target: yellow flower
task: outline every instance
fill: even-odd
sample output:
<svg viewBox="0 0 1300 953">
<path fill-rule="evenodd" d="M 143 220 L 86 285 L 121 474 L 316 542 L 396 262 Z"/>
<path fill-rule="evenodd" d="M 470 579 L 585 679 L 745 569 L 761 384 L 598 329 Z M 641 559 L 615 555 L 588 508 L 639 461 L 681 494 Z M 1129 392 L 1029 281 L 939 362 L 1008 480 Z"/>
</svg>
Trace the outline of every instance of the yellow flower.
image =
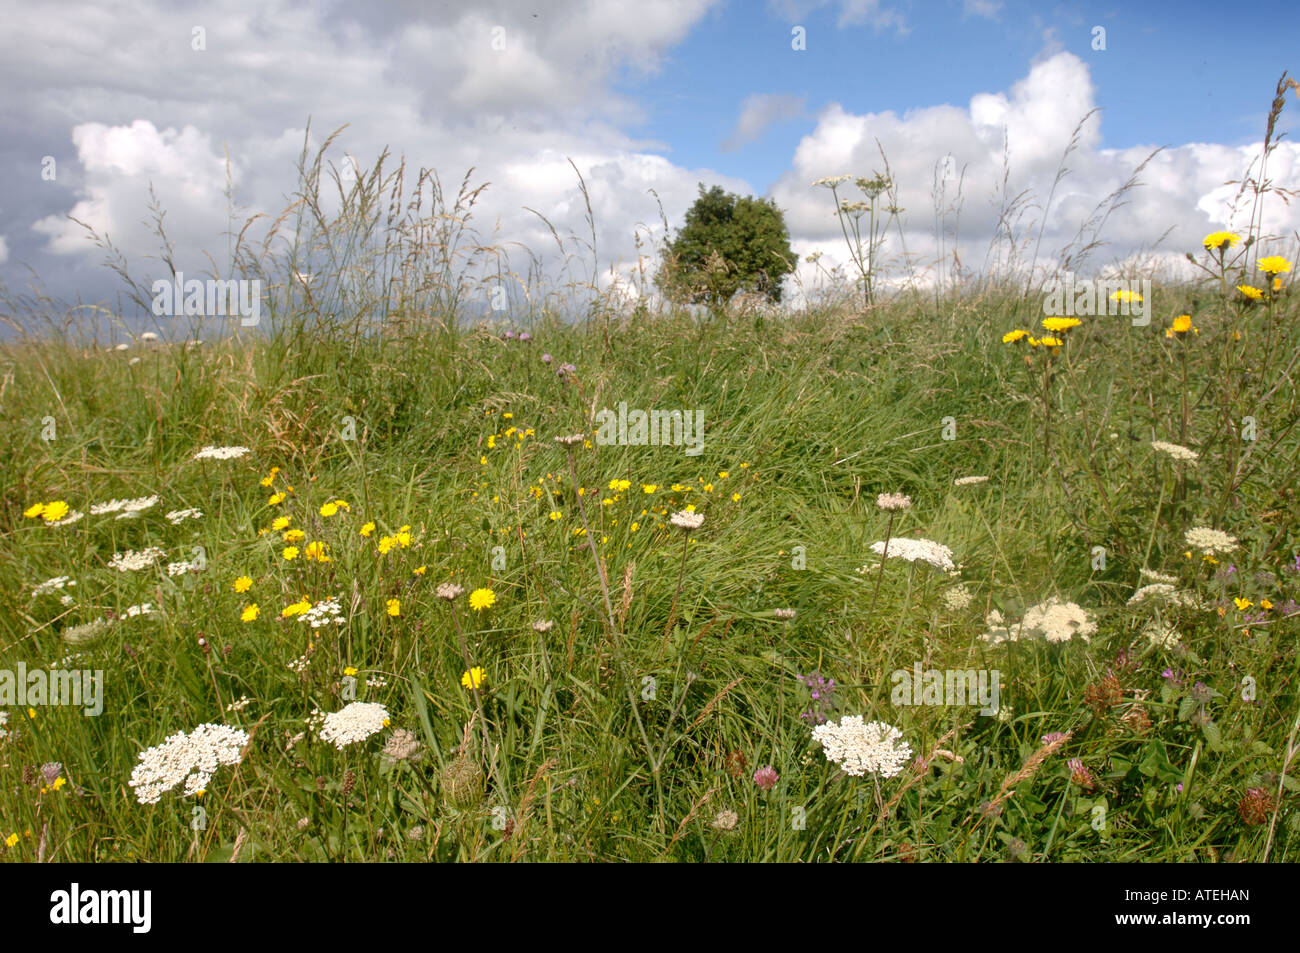
<svg viewBox="0 0 1300 953">
<path fill-rule="evenodd" d="M 422 576 L 426 574 L 427 566 L 421 565 L 413 570 L 414 575 Z"/>
<path fill-rule="evenodd" d="M 1255 604 L 1249 600 L 1238 597 L 1233 599 L 1238 611 L 1244 611 Z"/>
<path fill-rule="evenodd" d="M 332 561 L 327 554 L 327 545 L 320 541 L 313 541 L 307 545 L 304 554 L 307 559 L 323 563 Z"/>
<path fill-rule="evenodd" d="M 643 493 L 647 494 L 652 494 L 656 492 L 659 486 L 655 484 L 642 484 Z"/>
<path fill-rule="evenodd" d="M 1203 240 L 1203 244 L 1206 249 L 1211 251 L 1218 250 L 1222 250 L 1225 246 L 1232 247 L 1240 243 L 1241 239 L 1239 235 L 1230 232 L 1216 231 L 1205 236 Z"/>
<path fill-rule="evenodd" d="M 561 520 L 562 516 L 562 513 L 556 509 L 549 514 L 549 519 L 553 521 Z"/>
<path fill-rule="evenodd" d="M 1271 276 L 1280 273 L 1289 272 L 1291 269 L 1291 263 L 1281 256 L 1269 256 L 1258 260 L 1257 267 L 1263 272 Z"/>
<path fill-rule="evenodd" d="M 242 576 L 236 579 L 233 584 L 234 591 L 237 593 L 243 593 L 248 591 L 252 588 L 253 581 L 250 577 Z"/>
<path fill-rule="evenodd" d="M 378 543 L 378 550 L 381 555 L 386 555 L 396 544 L 396 538 L 387 536 L 381 538 Z"/>
<path fill-rule="evenodd" d="M 296 615 L 300 615 L 310 610 L 312 606 L 311 602 L 305 597 L 298 602 L 290 605 L 282 610 L 281 617 L 291 617 Z"/>
<path fill-rule="evenodd" d="M 368 537 L 376 530 L 376 524 L 373 522 L 367 522 L 360 528 L 360 534 L 364 537 Z"/>
<path fill-rule="evenodd" d="M 292 529 L 282 533 L 282 540 L 287 543 L 299 541 L 305 538 L 305 532 L 298 529 Z"/>
<path fill-rule="evenodd" d="M 1175 335 L 1183 336 L 1190 331 L 1199 335 L 1199 330 L 1193 326 L 1191 316 L 1184 314 L 1175 318 L 1170 328 L 1166 329 L 1165 336 L 1172 339 Z"/>
<path fill-rule="evenodd" d="M 60 775 L 54 782 L 52 786 L 52 790 L 57 791 L 61 789 L 67 782 L 66 778 Z"/>
<path fill-rule="evenodd" d="M 11 848 L 17 845 L 20 839 L 18 833 L 13 833 L 4 840 L 7 847 Z"/>
<path fill-rule="evenodd" d="M 45 509 L 45 503 L 36 503 L 23 512 L 24 517 L 31 518 L 41 516 Z"/>
<path fill-rule="evenodd" d="M 1127 290 L 1118 290 L 1109 295 L 1110 299 L 1119 302 L 1142 302 L 1143 298 L 1139 293 Z"/>
<path fill-rule="evenodd" d="M 336 503 L 332 502 L 327 502 L 320 507 L 319 512 L 322 517 L 329 517 L 335 515 L 339 509 Z"/>
<path fill-rule="evenodd" d="M 1007 344 L 1015 343 L 1029 336 L 1029 332 L 1021 329 L 1016 329 L 1005 334 L 1002 338 L 1002 343 Z"/>
<path fill-rule="evenodd" d="M 1260 607 L 1269 612 L 1275 605 L 1268 599 L 1262 599 L 1260 605 Z"/>
<path fill-rule="evenodd" d="M 489 435 L 487 442 L 487 447 L 490 449 L 495 448 L 496 444 L 496 435 Z"/>
<path fill-rule="evenodd" d="M 1262 299 L 1263 293 L 1260 289 L 1247 285 L 1237 286 L 1237 290 L 1250 299 L 1258 301 Z"/>
<path fill-rule="evenodd" d="M 1275 276 L 1273 279 L 1272 289 L 1275 293 L 1280 291 L 1282 287 L 1282 278 Z"/>
<path fill-rule="evenodd" d="M 630 524 L 630 532 L 636 532 L 640 529 L 640 523 L 635 521 Z"/>
<path fill-rule="evenodd" d="M 282 551 L 282 557 L 287 561 L 291 561 L 297 558 L 299 554 L 299 549 L 294 546 L 287 546 Z"/>
<path fill-rule="evenodd" d="M 386 605 L 386 610 L 388 615 L 394 617 L 400 616 L 400 600 L 395 598 L 387 600 Z"/>
<path fill-rule="evenodd" d="M 275 518 L 271 525 L 272 530 L 279 531 L 285 530 L 290 525 L 290 518 L 287 516 L 283 516 Z"/>
<path fill-rule="evenodd" d="M 1077 318 L 1067 317 L 1047 317 L 1041 323 L 1043 328 L 1054 333 L 1060 333 L 1067 332 L 1071 329 L 1080 325 L 1082 323 Z"/>
<path fill-rule="evenodd" d="M 346 676 L 355 676 L 359 671 L 356 667 L 352 666 L 346 666 L 342 673 Z"/>
<path fill-rule="evenodd" d="M 286 494 L 283 492 L 279 492 L 272 495 L 268 500 L 268 506 L 274 506 L 282 502 L 286 498 Z"/>
<path fill-rule="evenodd" d="M 732 494 L 731 498 L 733 502 L 739 502 L 741 498 L 741 494 L 737 492 Z"/>
<path fill-rule="evenodd" d="M 468 689 L 476 689 L 484 683 L 486 673 L 482 667 L 475 666 L 462 674 L 461 682 L 462 686 Z"/>
<path fill-rule="evenodd" d="M 471 608 L 477 611 L 481 611 L 494 605 L 496 598 L 495 594 L 490 588 L 478 588 L 473 591 L 470 596 L 469 601 Z"/>
<path fill-rule="evenodd" d="M 617 492 L 622 492 L 630 488 L 631 484 L 630 481 L 626 480 L 613 479 L 608 483 L 608 488 Z"/>
<path fill-rule="evenodd" d="M 46 522 L 55 522 L 61 519 L 69 513 L 69 505 L 65 501 L 58 500 L 46 504 L 41 514 Z"/>
<path fill-rule="evenodd" d="M 241 614 L 240 618 L 242 622 L 250 622 L 255 620 L 259 617 L 260 611 L 258 605 L 254 603 L 244 608 Z"/>
<path fill-rule="evenodd" d="M 729 477 L 728 471 L 718 471 L 718 478 L 725 479 Z"/>
</svg>

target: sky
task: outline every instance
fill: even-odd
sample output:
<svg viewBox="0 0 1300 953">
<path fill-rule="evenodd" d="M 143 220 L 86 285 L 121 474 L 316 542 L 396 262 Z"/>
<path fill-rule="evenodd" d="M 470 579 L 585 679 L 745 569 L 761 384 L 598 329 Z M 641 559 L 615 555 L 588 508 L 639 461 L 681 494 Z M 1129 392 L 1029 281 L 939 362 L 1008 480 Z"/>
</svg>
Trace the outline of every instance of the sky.
<svg viewBox="0 0 1300 953">
<path fill-rule="evenodd" d="M 481 239 L 529 249 L 549 276 L 566 267 L 542 215 L 565 237 L 590 233 L 575 165 L 590 195 L 598 251 L 571 244 L 602 283 L 636 295 L 635 262 L 664 235 L 659 210 L 676 229 L 702 184 L 770 198 L 783 210 L 801 264 L 789 297 L 798 299 L 826 268 L 848 260 L 832 197 L 812 180 L 833 175 L 871 176 L 889 163 L 903 211 L 883 250 L 887 267 L 928 278 L 949 273 L 954 248 L 968 272 L 988 272 L 1003 258 L 992 251 L 1007 200 L 1021 197 L 1011 224 L 1014 241 L 1042 233 L 1037 260 L 1051 267 L 1089 236 L 1106 199 L 1142 168 L 1124 204 L 1106 214 L 1089 267 L 1121 267 L 1139 261 L 1174 267 L 1210 230 L 1246 227 L 1250 208 L 1232 207 L 1236 181 L 1257 162 L 1278 77 L 1296 64 L 1292 6 L 1253 2 L 1247 22 L 1223 4 L 1017 3 L 1010 0 L 576 0 L 456 3 L 421 0 L 354 2 L 67 2 L 32 4 L 1 0 L 0 44 L 0 291 L 119 306 L 120 279 L 104 263 L 111 256 L 145 285 L 169 274 L 149 220 L 160 207 L 177 269 L 230 276 L 228 183 L 242 219 L 261 211 L 253 235 L 292 201 L 306 129 L 313 148 L 344 126 L 326 157 L 340 165 L 346 152 L 367 169 L 385 148 L 412 168 L 433 167 L 450 189 L 472 168 L 474 185 L 486 184 L 472 220 Z M 1275 187 L 1300 189 L 1300 146 L 1291 141 L 1300 91 L 1290 90 L 1276 131 L 1284 136 L 1268 162 Z M 1295 243 L 1300 213 L 1274 196 L 1264 207 L 1263 233 Z M 849 181 L 840 197 L 860 198 Z"/>
</svg>

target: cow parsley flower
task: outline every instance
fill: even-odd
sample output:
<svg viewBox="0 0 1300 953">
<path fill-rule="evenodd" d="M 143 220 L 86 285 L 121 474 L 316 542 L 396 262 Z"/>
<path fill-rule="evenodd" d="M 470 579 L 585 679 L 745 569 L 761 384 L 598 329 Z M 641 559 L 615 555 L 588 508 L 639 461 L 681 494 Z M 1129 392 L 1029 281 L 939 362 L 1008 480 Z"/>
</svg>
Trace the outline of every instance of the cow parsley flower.
<svg viewBox="0 0 1300 953">
<path fill-rule="evenodd" d="M 1226 554 L 1238 549 L 1238 542 L 1235 537 L 1216 529 L 1205 527 L 1196 527 L 1185 532 L 1186 543 L 1206 555 Z"/>
<path fill-rule="evenodd" d="M 900 773 L 913 756 L 910 745 L 902 740 L 901 730 L 881 722 L 864 723 L 862 716 L 845 716 L 839 722 L 829 721 L 814 728 L 812 732 L 813 739 L 820 743 L 827 759 L 837 764 L 847 774 L 853 776 L 874 775 L 888 779 Z"/>
<path fill-rule="evenodd" d="M 129 786 L 136 789 L 137 801 L 142 804 L 157 803 L 164 793 L 183 783 L 186 796 L 204 791 L 220 765 L 235 765 L 240 762 L 243 748 L 250 742 L 248 733 L 227 726 L 207 723 L 200 725 L 190 733 L 180 732 L 170 736 L 161 744 L 147 749 L 138 755 L 139 762 L 130 777 Z"/>
<path fill-rule="evenodd" d="M 875 541 L 871 547 L 871 551 L 887 558 L 901 558 L 910 562 L 920 561 L 950 573 L 956 569 L 951 550 L 942 544 L 931 540 L 918 538 L 894 537 L 887 541 Z"/>
</svg>

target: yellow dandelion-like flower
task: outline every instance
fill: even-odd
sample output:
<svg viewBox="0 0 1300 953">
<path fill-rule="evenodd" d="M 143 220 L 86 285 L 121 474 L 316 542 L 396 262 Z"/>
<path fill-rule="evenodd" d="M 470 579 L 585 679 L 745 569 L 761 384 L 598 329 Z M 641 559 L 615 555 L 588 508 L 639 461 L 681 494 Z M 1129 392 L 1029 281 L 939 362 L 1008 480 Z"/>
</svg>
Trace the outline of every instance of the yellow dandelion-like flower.
<svg viewBox="0 0 1300 953">
<path fill-rule="evenodd" d="M 1274 604 L 1268 599 L 1262 599 L 1260 605 L 1260 607 L 1266 611 L 1270 611 L 1274 608 Z"/>
<path fill-rule="evenodd" d="M 476 666 L 462 673 L 461 682 L 462 686 L 468 689 L 476 689 L 485 683 L 486 671 L 481 667 Z"/>
<path fill-rule="evenodd" d="M 330 517 L 336 514 L 339 508 L 335 502 L 327 502 L 320 507 L 319 512 L 322 517 Z"/>
<path fill-rule="evenodd" d="M 1002 338 L 1002 343 L 1007 344 L 1015 343 L 1030 336 L 1029 332 L 1021 329 L 1016 329 L 1005 334 Z"/>
<path fill-rule="evenodd" d="M 376 524 L 373 522 L 366 522 L 360 529 L 360 534 L 364 537 L 369 537 L 376 530 Z"/>
<path fill-rule="evenodd" d="M 286 494 L 283 492 L 277 492 L 268 499 L 268 506 L 274 506 L 280 504 L 286 498 Z"/>
<path fill-rule="evenodd" d="M 287 546 L 282 551 L 282 557 L 287 561 L 291 561 L 297 558 L 299 554 L 299 549 L 294 546 Z"/>
<path fill-rule="evenodd" d="M 57 500 L 46 504 L 41 515 L 45 521 L 50 523 L 59 521 L 68 514 L 70 508 L 66 502 L 61 500 Z"/>
<path fill-rule="evenodd" d="M 478 588 L 473 591 L 470 596 L 469 601 L 471 608 L 477 611 L 481 611 L 494 605 L 496 598 L 495 592 L 488 588 Z"/>
<path fill-rule="evenodd" d="M 1112 300 L 1123 303 L 1132 302 L 1142 303 L 1143 299 L 1140 293 L 1124 289 L 1113 292 L 1109 297 Z"/>
<path fill-rule="evenodd" d="M 1079 326 L 1082 322 L 1076 318 L 1070 317 L 1047 317 L 1041 323 L 1043 328 L 1048 331 L 1055 333 L 1062 333 L 1067 332 L 1073 328 Z"/>
<path fill-rule="evenodd" d="M 562 517 L 562 512 L 557 510 L 549 512 L 549 519 L 553 521 L 559 521 Z"/>
<path fill-rule="evenodd" d="M 1191 332 L 1199 335 L 1199 330 L 1193 326 L 1191 316 L 1184 314 L 1175 318 L 1170 328 L 1166 329 L 1165 334 L 1166 338 L 1172 338 L 1176 335 L 1181 336 Z"/>
<path fill-rule="evenodd" d="M 1254 603 L 1252 601 L 1238 597 L 1233 599 L 1238 611 L 1244 611 L 1249 608 L 1253 607 Z"/>
<path fill-rule="evenodd" d="M 352 666 L 346 666 L 342 673 L 346 676 L 355 676 L 359 671 L 356 667 Z"/>
<path fill-rule="evenodd" d="M 305 557 L 309 560 L 325 563 L 332 561 L 327 552 L 327 548 L 326 544 L 320 541 L 313 541 L 306 546 L 304 553 Z"/>
<path fill-rule="evenodd" d="M 45 510 L 46 504 L 42 503 L 37 503 L 24 510 L 23 513 L 24 517 L 33 518 L 41 516 Z"/>
<path fill-rule="evenodd" d="M 648 495 L 656 492 L 659 486 L 655 484 L 642 484 L 643 493 Z"/>
<path fill-rule="evenodd" d="M 290 543 L 301 540 L 305 538 L 305 532 L 299 529 L 292 529 L 282 533 L 282 540 L 287 543 Z"/>
<path fill-rule="evenodd" d="M 240 618 L 242 622 L 249 622 L 254 621 L 260 616 L 260 609 L 256 603 L 247 606 L 242 610 Z"/>
<path fill-rule="evenodd" d="M 1227 247 L 1232 247 L 1240 243 L 1241 237 L 1234 233 L 1221 231 L 1217 231 L 1209 234 L 1204 237 L 1203 242 L 1204 247 L 1210 251 L 1221 250 Z"/>
<path fill-rule="evenodd" d="M 12 848 L 18 844 L 20 839 L 19 835 L 17 833 L 13 833 L 4 840 L 7 847 Z"/>
<path fill-rule="evenodd" d="M 733 493 L 731 498 L 733 502 L 739 502 L 741 499 L 741 494 L 738 492 Z"/>
<path fill-rule="evenodd" d="M 1247 285 L 1237 286 L 1237 290 L 1249 299 L 1257 301 L 1261 300 L 1263 296 L 1263 290 Z"/>
<path fill-rule="evenodd" d="M 286 618 L 302 614 L 308 611 L 312 608 L 312 603 L 304 596 L 300 601 L 287 606 L 282 610 L 281 615 Z"/>
<path fill-rule="evenodd" d="M 247 576 L 241 576 L 236 579 L 233 584 L 234 591 L 237 593 L 244 593 L 249 591 L 253 584 L 253 580 Z"/>
<path fill-rule="evenodd" d="M 1280 273 L 1290 272 L 1292 266 L 1290 262 L 1281 256 L 1268 256 L 1258 260 L 1257 265 L 1259 270 L 1270 276 Z"/>
<path fill-rule="evenodd" d="M 394 617 L 400 616 L 401 609 L 400 600 L 394 598 L 386 601 L 386 611 L 389 616 Z"/>
<path fill-rule="evenodd" d="M 421 565 L 413 570 L 413 575 L 421 576 L 425 575 L 427 570 L 427 566 Z"/>
<path fill-rule="evenodd" d="M 272 530 L 279 531 L 285 530 L 290 525 L 290 517 L 286 516 L 282 516 L 274 519 L 271 525 Z"/>
</svg>

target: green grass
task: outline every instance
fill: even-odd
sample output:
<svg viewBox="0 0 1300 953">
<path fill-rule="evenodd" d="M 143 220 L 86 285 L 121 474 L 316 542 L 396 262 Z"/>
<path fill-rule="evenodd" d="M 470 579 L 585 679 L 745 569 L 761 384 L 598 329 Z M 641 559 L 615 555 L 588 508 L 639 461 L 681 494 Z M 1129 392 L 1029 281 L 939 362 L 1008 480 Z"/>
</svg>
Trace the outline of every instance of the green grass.
<svg viewBox="0 0 1300 953">
<path fill-rule="evenodd" d="M 530 345 L 429 320 L 366 336 L 322 324 L 186 348 L 168 343 L 109 353 L 56 338 L 16 342 L 0 354 L 0 660 L 104 670 L 103 715 L 54 706 L 7 710 L 11 736 L 0 743 L 0 838 L 19 835 L 4 860 L 672 860 L 1110 860 L 1298 859 L 1293 764 L 1299 615 L 1283 617 L 1286 600 L 1300 596 L 1296 393 L 1282 375 L 1297 350 L 1295 304 L 1285 290 L 1271 307 L 1212 295 L 1193 312 L 1199 335 L 1168 340 L 1163 329 L 1204 290 L 1159 286 L 1150 328 L 1116 317 L 1087 318 L 1049 365 L 1050 442 L 1044 442 L 1044 350 L 1000 343 L 1003 332 L 1035 322 L 1035 303 L 1008 293 L 942 303 L 899 298 L 866 314 L 838 307 L 782 318 L 655 315 L 533 325 Z M 847 777 L 825 758 L 800 713 L 813 705 L 797 674 L 834 677 L 835 712 L 893 724 L 928 766 L 889 778 Z M 176 790 L 144 806 L 127 784 L 140 751 L 208 721 L 253 733 L 241 765 L 221 767 L 199 801 Z M 595 409 L 628 407 L 703 410 L 706 450 L 691 458 L 679 447 L 580 446 L 573 452 L 585 513 L 608 577 L 609 613 L 559 435 L 592 431 Z M 891 704 L 891 671 L 922 667 L 999 670 L 1003 711 Z M 1012 621 L 1052 595 L 1085 606 L 1098 627 L 1090 642 L 988 644 L 979 639 L 994 608 Z M 888 559 L 878 600 L 871 542 L 884 539 L 883 491 L 912 495 L 892 533 L 938 540 L 952 549 L 961 577 Z M 392 726 L 342 752 L 316 738 L 307 716 L 342 708 L 346 667 L 358 669 L 355 699 L 385 704 Z M 1208 608 L 1165 608 L 1180 645 L 1156 648 L 1142 632 L 1157 610 L 1128 604 L 1144 567 L 1173 575 Z M 1242 547 L 1216 566 L 1186 555 L 1185 530 L 1202 524 L 1237 535 Z M 488 775 L 482 800 L 455 808 L 443 774 L 461 750 Z M 348 624 L 316 630 L 279 612 L 300 598 L 340 597 Z M 329 547 L 329 563 L 282 559 L 279 516 Z M 70 646 L 63 632 L 146 601 L 159 613 L 114 621 L 91 641 Z M 485 677 L 482 723 L 465 688 L 456 621 Z M 497 602 L 482 613 L 435 597 L 442 582 L 493 590 Z M 691 502 L 706 518 L 690 539 L 671 632 L 683 538 L 666 517 Z M 91 503 L 157 494 L 160 502 L 133 520 L 89 514 Z M 150 546 L 167 551 L 159 567 L 131 574 L 107 567 L 114 553 Z M 379 751 L 395 727 L 418 735 L 422 758 L 388 765 Z M 60 528 L 22 510 L 57 499 L 89 515 Z M 1074 734 L 999 799 L 1046 733 Z M 1178 468 L 1149 441 L 1184 442 L 1201 453 L 1197 466 Z M 76 579 L 71 606 L 32 588 L 59 574 Z M 242 460 L 194 461 L 205 444 L 249 446 Z M 942 594 L 960 580 L 975 596 L 966 610 L 945 609 Z M 169 579 L 162 565 L 193 558 L 201 546 L 207 568 Z M 61 761 L 69 783 L 48 791 L 37 767 Z M 377 541 L 407 524 L 413 541 L 380 556 Z M 762 792 L 750 776 L 770 763 L 781 780 Z M 197 506 L 204 516 L 172 526 L 165 512 Z M 1241 804 L 1251 788 L 1266 792 L 1259 817 Z M 1094 777 L 1091 791 L 1070 777 L 1075 757 Z M 324 518 L 319 506 L 341 497 L 352 509 Z M 1261 624 L 1246 624 L 1264 598 L 1275 604 Z M 734 831 L 712 824 L 727 809 L 739 815 Z M 1243 417 L 1256 418 L 1257 440 L 1240 437 Z M 984 485 L 953 487 L 962 475 L 989 475 Z M 304 675 L 288 668 L 313 645 Z"/>
</svg>

